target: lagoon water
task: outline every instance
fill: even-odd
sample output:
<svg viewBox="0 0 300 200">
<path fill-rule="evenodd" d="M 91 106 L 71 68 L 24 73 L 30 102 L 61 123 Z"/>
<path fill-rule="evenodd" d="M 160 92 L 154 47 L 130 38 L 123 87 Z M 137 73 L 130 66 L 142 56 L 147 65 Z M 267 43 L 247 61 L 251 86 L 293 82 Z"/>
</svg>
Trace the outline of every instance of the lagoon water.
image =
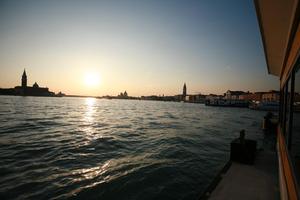
<svg viewBox="0 0 300 200">
<path fill-rule="evenodd" d="M 131 199 L 135 200 L 162 199 L 197 199 L 213 179 L 216 174 L 229 159 L 229 144 L 231 140 L 239 135 L 239 130 L 245 129 L 247 138 L 255 139 L 262 143 L 261 121 L 266 112 L 255 111 L 244 108 L 232 108 L 210 107 L 200 104 L 129 100 L 104 100 L 89 98 L 60 98 L 0 96 L 0 199 Z"/>
</svg>

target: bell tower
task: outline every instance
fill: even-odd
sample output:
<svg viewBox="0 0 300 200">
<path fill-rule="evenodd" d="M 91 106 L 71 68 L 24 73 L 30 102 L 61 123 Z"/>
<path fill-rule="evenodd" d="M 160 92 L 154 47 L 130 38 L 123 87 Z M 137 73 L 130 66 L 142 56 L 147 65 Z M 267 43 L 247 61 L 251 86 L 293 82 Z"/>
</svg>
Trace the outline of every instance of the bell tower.
<svg viewBox="0 0 300 200">
<path fill-rule="evenodd" d="M 24 70 L 21 81 L 21 86 L 24 88 L 28 87 L 27 86 L 27 77 L 25 69 Z"/>
<path fill-rule="evenodd" d="M 183 97 L 185 98 L 187 94 L 186 83 L 184 83 L 183 90 Z"/>
</svg>

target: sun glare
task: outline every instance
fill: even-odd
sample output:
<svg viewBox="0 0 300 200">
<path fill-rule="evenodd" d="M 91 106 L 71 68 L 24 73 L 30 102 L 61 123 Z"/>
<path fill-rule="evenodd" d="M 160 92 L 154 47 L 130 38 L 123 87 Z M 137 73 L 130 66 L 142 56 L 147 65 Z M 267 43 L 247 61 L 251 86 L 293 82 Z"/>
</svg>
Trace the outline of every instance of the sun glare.
<svg viewBox="0 0 300 200">
<path fill-rule="evenodd" d="M 87 73 L 86 75 L 85 73 L 84 81 L 87 86 L 91 87 L 98 86 L 100 83 L 100 78 L 99 74 L 93 73 Z"/>
</svg>

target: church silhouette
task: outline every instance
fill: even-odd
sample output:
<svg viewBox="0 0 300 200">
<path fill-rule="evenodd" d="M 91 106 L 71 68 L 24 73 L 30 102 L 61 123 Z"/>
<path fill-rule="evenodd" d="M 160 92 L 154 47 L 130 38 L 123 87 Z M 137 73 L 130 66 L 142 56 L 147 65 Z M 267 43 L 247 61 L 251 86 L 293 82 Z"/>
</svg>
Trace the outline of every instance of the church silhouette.
<svg viewBox="0 0 300 200">
<path fill-rule="evenodd" d="M 0 95 L 10 95 L 29 96 L 56 96 L 54 92 L 48 91 L 50 90 L 46 87 L 39 87 L 39 85 L 35 82 L 32 87 L 28 86 L 27 85 L 27 75 L 25 69 L 24 69 L 21 80 L 21 86 L 17 86 L 13 88 L 0 88 Z"/>
<path fill-rule="evenodd" d="M 55 94 L 55 93 L 48 91 L 50 90 L 46 87 L 39 87 L 39 85 L 35 82 L 32 87 L 28 86 L 27 85 L 27 77 L 26 70 L 24 69 L 21 80 L 21 86 L 16 86 L 15 89 L 15 93 L 16 95 L 31 96 L 54 96 Z"/>
</svg>

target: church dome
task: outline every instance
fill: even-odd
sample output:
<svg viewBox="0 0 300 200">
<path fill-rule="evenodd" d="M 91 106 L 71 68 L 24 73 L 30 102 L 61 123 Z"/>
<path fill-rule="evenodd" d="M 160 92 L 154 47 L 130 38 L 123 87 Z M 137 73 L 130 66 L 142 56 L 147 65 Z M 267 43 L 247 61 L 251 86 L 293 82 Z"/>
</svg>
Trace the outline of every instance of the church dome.
<svg viewBox="0 0 300 200">
<path fill-rule="evenodd" d="M 39 85 L 35 82 L 33 85 L 34 88 L 39 88 Z"/>
</svg>

